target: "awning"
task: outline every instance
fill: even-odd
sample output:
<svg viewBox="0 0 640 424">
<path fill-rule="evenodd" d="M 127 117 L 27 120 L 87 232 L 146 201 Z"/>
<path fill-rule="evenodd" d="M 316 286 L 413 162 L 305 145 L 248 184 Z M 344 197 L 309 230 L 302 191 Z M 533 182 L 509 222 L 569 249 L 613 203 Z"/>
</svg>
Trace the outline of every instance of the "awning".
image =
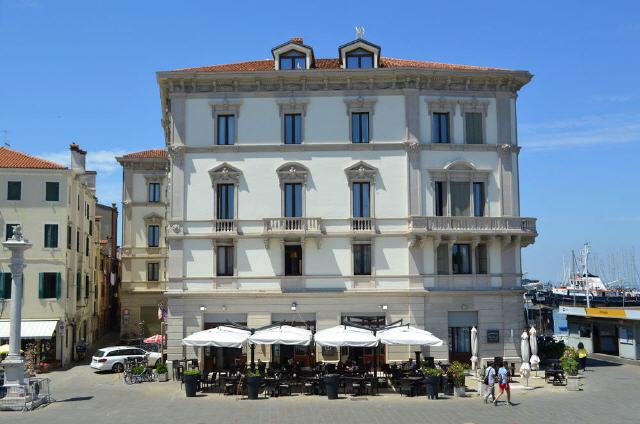
<svg viewBox="0 0 640 424">
<path fill-rule="evenodd" d="M 220 326 L 215 328 L 194 333 L 182 340 L 182 344 L 188 346 L 195 346 L 202 347 L 207 346 L 220 347 L 241 348 L 251 334 L 249 331 L 227 326 Z"/>
<path fill-rule="evenodd" d="M 249 339 L 249 342 L 255 344 L 271 345 L 276 344 L 287 345 L 308 346 L 311 341 L 312 335 L 311 331 L 304 328 L 295 327 L 286 325 L 279 325 L 256 331 Z"/>
<path fill-rule="evenodd" d="M 427 331 L 406 325 L 400 326 L 378 331 L 377 334 L 381 343 L 389 345 L 409 345 L 432 346 L 441 346 L 443 341 Z"/>
<path fill-rule="evenodd" d="M 378 345 L 378 340 L 372 331 L 346 325 L 340 325 L 319 331 L 317 331 L 314 337 L 316 344 L 320 346 L 340 347 L 344 346 L 361 347 L 374 347 Z"/>
<path fill-rule="evenodd" d="M 50 339 L 58 324 L 58 320 L 22 320 L 21 325 L 21 339 Z M 10 320 L 0 320 L 0 338 L 9 338 L 10 330 Z"/>
</svg>

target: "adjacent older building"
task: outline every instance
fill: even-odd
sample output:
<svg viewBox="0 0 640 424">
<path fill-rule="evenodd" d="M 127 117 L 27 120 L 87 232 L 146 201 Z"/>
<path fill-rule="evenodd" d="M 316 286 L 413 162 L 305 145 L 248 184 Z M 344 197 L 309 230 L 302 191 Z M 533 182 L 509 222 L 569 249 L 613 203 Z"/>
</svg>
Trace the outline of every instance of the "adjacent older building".
<svg viewBox="0 0 640 424">
<path fill-rule="evenodd" d="M 98 271 L 98 309 L 97 307 L 99 335 L 101 336 L 111 331 L 119 328 L 119 303 L 117 295 L 120 279 L 120 263 L 118 255 L 118 233 L 117 229 L 118 215 L 118 211 L 115 202 L 111 206 L 96 204 L 96 220 L 98 223 L 100 238 L 100 257 Z"/>
<path fill-rule="evenodd" d="M 228 366 L 246 354 L 241 350 L 183 348 L 180 340 L 188 334 L 231 321 L 257 327 L 282 320 L 321 330 L 346 321 L 378 326 L 398 320 L 425 328 L 446 341 L 442 347 L 424 348 L 423 353 L 439 360 L 470 360 L 472 327 L 478 328 L 480 357 L 504 356 L 516 361 L 523 325 L 520 251 L 536 238 L 536 219 L 520 217 L 516 94 L 531 78 L 530 72 L 383 57 L 379 46 L 360 38 L 338 47 L 336 56 L 323 60 L 299 37 L 272 48 L 272 59 L 161 72 L 157 73 L 170 166 L 168 229 L 168 359 L 199 356 L 207 368 Z M 337 361 L 340 356 L 369 363 L 374 352 L 360 348 L 326 349 L 258 347 L 257 358 L 276 363 L 291 357 L 302 362 Z M 394 346 L 382 351 L 385 361 L 407 360 L 418 346 Z M 142 171 L 136 186 L 144 190 Z"/>
<path fill-rule="evenodd" d="M 158 315 L 159 304 L 164 303 L 164 293 L 166 286 L 167 251 L 166 247 L 167 177 L 168 159 L 165 149 L 154 149 L 129 154 L 116 158 L 123 168 L 123 198 L 122 229 L 120 303 L 121 316 L 120 326 L 122 338 L 136 338 L 159 334 L 161 330 Z"/>
<path fill-rule="evenodd" d="M 75 345 L 84 339 L 89 346 L 94 342 L 98 333 L 97 320 L 93 319 L 96 312 L 96 273 L 99 256 L 99 234 L 96 224 L 95 172 L 86 170 L 85 165 L 86 153 L 77 144 L 70 144 L 71 168 L 4 147 L 0 148 L 0 230 L 5 240 L 11 238 L 14 226 L 21 225 L 24 235 L 34 246 L 25 253 L 26 267 L 24 271 L 22 326 L 23 347 L 30 343 L 36 346 L 38 360 L 49 362 L 55 366 L 67 364 L 75 358 Z M 9 264 L 10 251 L 3 248 L 0 252 L 0 345 L 8 341 L 10 304 L 12 297 Z"/>
</svg>

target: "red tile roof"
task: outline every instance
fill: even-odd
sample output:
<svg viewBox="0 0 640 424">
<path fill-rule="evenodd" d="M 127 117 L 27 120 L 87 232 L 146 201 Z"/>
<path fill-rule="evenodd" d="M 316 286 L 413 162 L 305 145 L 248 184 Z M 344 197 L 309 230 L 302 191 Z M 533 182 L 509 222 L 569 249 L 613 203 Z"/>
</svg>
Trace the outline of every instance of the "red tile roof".
<svg viewBox="0 0 640 424">
<path fill-rule="evenodd" d="M 0 168 L 14 168 L 37 169 L 66 169 L 65 166 L 20 152 L 16 151 L 7 147 L 0 147 Z"/>
<path fill-rule="evenodd" d="M 122 158 L 126 159 L 149 158 L 167 158 L 167 151 L 164 149 L 152 149 L 136 152 L 130 153 L 122 156 Z"/>
<path fill-rule="evenodd" d="M 410 68 L 433 69 L 458 70 L 504 70 L 506 69 L 465 65 L 449 64 L 439 62 L 410 60 L 384 57 L 381 57 L 381 68 Z M 260 60 L 217 65 L 179 69 L 175 71 L 198 72 L 242 72 L 265 71 L 274 71 L 274 63 L 272 59 Z M 340 60 L 336 58 L 334 59 L 315 59 L 315 69 L 340 69 Z"/>
</svg>

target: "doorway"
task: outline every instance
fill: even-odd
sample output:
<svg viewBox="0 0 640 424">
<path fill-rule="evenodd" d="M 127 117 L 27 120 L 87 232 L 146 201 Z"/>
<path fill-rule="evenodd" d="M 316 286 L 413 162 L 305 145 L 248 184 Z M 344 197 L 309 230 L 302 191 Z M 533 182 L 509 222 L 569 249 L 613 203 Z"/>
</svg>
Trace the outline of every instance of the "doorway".
<svg viewBox="0 0 640 424">
<path fill-rule="evenodd" d="M 471 346 L 471 329 L 478 326 L 478 315 L 477 311 L 450 311 L 448 314 L 449 362 L 458 361 L 464 363 L 469 363 L 472 355 Z"/>
</svg>

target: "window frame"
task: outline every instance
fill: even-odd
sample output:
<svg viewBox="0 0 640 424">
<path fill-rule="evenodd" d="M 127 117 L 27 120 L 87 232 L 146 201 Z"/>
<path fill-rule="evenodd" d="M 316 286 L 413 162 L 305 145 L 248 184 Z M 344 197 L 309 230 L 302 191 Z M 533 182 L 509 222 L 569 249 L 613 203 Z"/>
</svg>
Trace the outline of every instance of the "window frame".
<svg viewBox="0 0 640 424">
<path fill-rule="evenodd" d="M 156 282 L 160 281 L 160 262 L 155 261 L 153 262 L 147 262 L 147 269 L 146 280 L 149 282 Z"/>
<path fill-rule="evenodd" d="M 151 181 L 147 183 L 147 201 L 150 203 L 161 203 L 161 182 Z"/>
<path fill-rule="evenodd" d="M 215 184 L 215 220 L 234 220 L 236 215 L 236 184 L 229 182 L 224 183 L 219 183 Z M 225 211 L 223 211 L 222 193 L 221 192 L 223 188 L 226 188 L 226 198 L 225 203 L 227 206 Z M 229 196 L 231 196 L 231 202 L 229 202 Z M 230 209 L 230 213 L 228 213 Z"/>
<path fill-rule="evenodd" d="M 60 294 L 59 291 L 59 285 L 61 285 L 61 277 L 60 273 L 52 272 L 40 272 L 39 275 L 41 279 L 42 287 L 39 288 L 39 294 L 38 298 L 48 300 L 57 299 Z M 53 289 L 50 285 L 51 281 L 47 281 L 47 276 L 53 278 Z M 50 295 L 53 294 L 53 296 Z"/>
<path fill-rule="evenodd" d="M 469 243 L 452 243 L 451 248 L 451 255 L 450 253 L 451 261 L 451 271 L 452 275 L 473 275 L 473 270 L 472 245 Z M 463 261 L 459 264 L 456 263 L 456 249 L 460 250 L 459 254 L 464 260 L 464 255 L 462 254 L 462 250 L 466 249 L 467 253 L 466 257 L 468 261 L 468 264 L 464 264 Z M 460 269 L 456 270 L 456 266 L 459 266 L 459 268 L 466 269 L 468 265 L 468 271 L 464 271 Z"/>
<path fill-rule="evenodd" d="M 299 70 L 303 70 L 308 69 L 307 59 L 307 55 L 304 53 L 294 49 L 292 49 L 282 53 L 278 57 L 278 70 L 283 71 Z M 301 58 L 304 62 L 303 67 L 297 69 L 296 64 Z M 282 64 L 288 61 L 292 62 L 291 63 L 292 68 L 283 68 Z"/>
<path fill-rule="evenodd" d="M 463 125 L 464 137 L 464 144 L 475 145 L 482 144 L 486 144 L 485 129 L 485 121 L 483 112 L 471 111 L 465 111 L 463 114 L 464 121 Z M 471 114 L 475 115 L 479 115 L 480 119 L 479 123 L 480 125 L 479 136 L 479 140 L 471 140 L 470 137 L 468 125 L 469 123 L 468 119 Z"/>
<path fill-rule="evenodd" d="M 215 146 L 221 146 L 219 147 L 236 145 L 238 141 L 239 115 L 240 103 L 231 103 L 226 100 L 222 103 L 210 103 L 212 111 L 213 125 L 213 141 Z M 224 116 L 226 117 L 233 116 L 234 129 L 233 140 L 229 143 L 225 144 L 221 144 L 218 136 L 219 130 L 219 116 Z M 228 134 L 228 128 L 227 130 L 227 136 Z"/>
<path fill-rule="evenodd" d="M 285 182 L 282 184 L 283 196 L 283 208 L 282 213 L 284 218 L 300 218 L 304 217 L 304 196 L 305 186 L 303 182 Z M 291 207 L 292 215 L 288 215 L 288 199 L 291 197 L 292 202 Z M 288 196 L 288 187 L 291 187 L 291 196 Z M 295 213 L 299 211 L 299 215 Z"/>
<path fill-rule="evenodd" d="M 373 53 L 365 49 L 360 47 L 345 53 L 345 69 L 375 69 L 375 58 Z M 370 58 L 371 62 L 371 67 L 362 66 L 362 58 Z M 349 65 L 349 58 L 357 58 L 357 66 L 353 67 Z"/>
<path fill-rule="evenodd" d="M 215 273 L 216 277 L 231 277 L 236 275 L 236 257 L 235 246 L 232 244 L 220 243 L 215 245 Z M 221 270 L 220 264 L 221 256 L 220 250 L 224 251 L 224 258 L 223 269 Z"/>
<path fill-rule="evenodd" d="M 303 134 L 303 114 L 295 112 L 293 113 L 285 113 L 283 116 L 283 144 L 288 145 L 298 145 L 302 144 Z M 290 130 L 288 130 L 287 125 L 288 120 L 292 121 L 291 122 Z"/>
<path fill-rule="evenodd" d="M 58 223 L 45 223 L 43 227 L 44 232 L 43 243 L 43 247 L 46 249 L 57 249 L 59 246 L 59 227 Z M 53 231 L 50 228 L 55 227 Z M 49 238 L 53 236 L 53 240 Z M 56 241 L 53 244 L 52 241 Z"/>
<path fill-rule="evenodd" d="M 12 272 L 0 272 L 0 299 L 4 299 L 7 300 L 11 299 L 12 291 Z"/>
<path fill-rule="evenodd" d="M 304 265 L 303 261 L 304 255 L 304 249 L 303 244 L 299 243 L 285 243 L 283 250 L 284 261 L 283 272 L 284 276 L 299 277 L 304 275 Z M 291 248 L 295 248 L 300 251 L 299 266 L 299 273 L 295 274 L 296 273 L 288 273 L 288 268 L 293 268 L 287 265 L 289 256 L 287 254 L 287 250 L 291 250 Z"/>
<path fill-rule="evenodd" d="M 22 200 L 22 181 L 9 180 L 8 182 L 7 180 L 7 193 L 6 200 L 9 201 L 17 202 Z M 12 192 L 11 187 L 13 183 L 13 185 L 17 184 L 18 186 L 18 194 L 17 198 L 11 198 L 11 194 Z"/>
<path fill-rule="evenodd" d="M 372 218 L 372 210 L 371 191 L 372 185 L 370 181 L 354 181 L 350 184 L 351 186 L 351 212 L 352 218 Z M 364 215 L 360 214 L 361 215 L 356 216 L 356 193 L 355 186 L 361 187 L 359 191 L 360 195 L 359 202 L 361 202 L 360 208 L 363 209 L 364 205 L 364 193 L 368 192 L 367 198 L 368 202 L 367 204 L 368 214 Z M 368 190 L 364 190 L 363 185 L 367 185 Z"/>
<path fill-rule="evenodd" d="M 351 135 L 350 139 L 352 144 L 369 144 L 371 139 L 370 125 L 370 121 L 371 121 L 369 112 L 351 112 Z M 364 131 L 363 130 L 366 125 L 366 138 L 363 135 Z M 363 118 L 366 116 L 366 124 L 365 126 Z"/>
<path fill-rule="evenodd" d="M 475 275 L 489 275 L 489 248 L 487 243 L 478 243 L 472 246 L 473 250 L 474 262 L 473 267 L 473 271 Z M 484 258 L 481 257 L 482 250 L 484 250 Z M 484 269 L 481 269 L 481 265 L 484 261 Z"/>
<path fill-rule="evenodd" d="M 489 104 L 490 104 L 488 100 L 479 100 L 474 98 L 473 100 L 464 101 L 460 103 L 460 111 L 463 118 L 463 140 L 464 144 L 488 144 L 487 135 L 487 121 Z M 468 143 L 466 117 L 466 113 L 481 113 L 481 124 L 482 128 L 481 135 L 481 143 Z"/>
<path fill-rule="evenodd" d="M 348 124 L 349 129 L 348 138 L 350 144 L 369 144 L 374 142 L 374 121 L 375 105 L 378 99 L 371 97 L 364 98 L 364 97 L 353 98 L 351 97 L 344 100 L 347 115 L 349 123 Z M 353 116 L 354 113 L 358 114 L 363 113 L 368 113 L 368 140 L 365 142 L 358 142 L 354 141 Z"/>
<path fill-rule="evenodd" d="M 45 184 L 45 193 L 44 200 L 47 202 L 59 202 L 60 200 L 60 189 L 61 185 L 59 181 L 45 181 L 44 186 Z M 57 185 L 56 199 L 49 199 L 49 184 L 53 184 Z"/>
<path fill-rule="evenodd" d="M 236 133 L 236 119 L 234 114 L 218 114 L 216 117 L 216 145 L 222 146 L 226 146 L 235 145 Z M 225 129 L 224 139 L 222 141 L 221 138 L 220 130 L 222 120 L 225 124 L 224 130 Z M 230 127 L 233 127 L 233 134 L 230 134 Z M 231 120 L 232 125 L 228 125 Z"/>
<path fill-rule="evenodd" d="M 437 144 L 452 144 L 451 121 L 451 116 L 450 112 L 446 111 L 435 111 L 431 113 L 432 119 L 431 123 L 432 135 L 432 143 Z M 446 117 L 445 123 L 447 128 L 446 135 L 446 140 L 442 140 L 442 117 Z M 438 130 L 436 135 L 436 115 L 438 118 Z"/>
<path fill-rule="evenodd" d="M 364 242 L 356 242 L 352 243 L 353 276 L 369 276 L 373 275 L 373 244 L 369 241 Z M 358 266 L 358 254 L 364 254 L 364 257 L 360 259 L 361 267 Z M 368 265 L 367 262 L 366 255 L 363 248 L 368 248 Z"/>
<path fill-rule="evenodd" d="M 147 227 L 147 247 L 150 248 L 156 248 L 160 247 L 160 225 L 158 224 L 148 224 Z M 153 241 L 152 239 L 152 235 L 151 230 L 153 229 L 154 230 L 153 237 Z"/>
</svg>

